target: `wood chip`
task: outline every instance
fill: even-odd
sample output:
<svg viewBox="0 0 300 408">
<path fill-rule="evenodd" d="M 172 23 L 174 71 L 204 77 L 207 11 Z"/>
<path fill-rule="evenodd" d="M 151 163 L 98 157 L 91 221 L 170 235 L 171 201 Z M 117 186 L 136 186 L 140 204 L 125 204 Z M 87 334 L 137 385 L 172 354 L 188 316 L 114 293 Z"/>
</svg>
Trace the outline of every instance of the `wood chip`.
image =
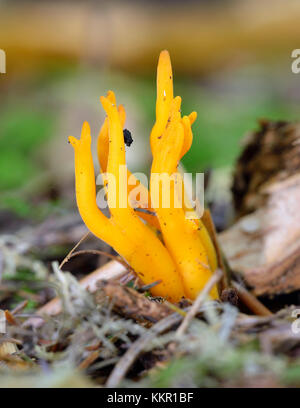
<svg viewBox="0 0 300 408">
<path fill-rule="evenodd" d="M 172 312 L 170 309 L 162 303 L 155 302 L 150 300 L 142 294 L 131 288 L 121 285 L 117 282 L 110 282 L 102 281 L 98 283 L 100 290 L 95 295 L 96 304 L 102 302 L 103 296 L 107 296 L 112 301 L 114 309 L 124 316 L 133 318 L 137 320 L 147 320 L 151 322 L 157 322 Z"/>
</svg>

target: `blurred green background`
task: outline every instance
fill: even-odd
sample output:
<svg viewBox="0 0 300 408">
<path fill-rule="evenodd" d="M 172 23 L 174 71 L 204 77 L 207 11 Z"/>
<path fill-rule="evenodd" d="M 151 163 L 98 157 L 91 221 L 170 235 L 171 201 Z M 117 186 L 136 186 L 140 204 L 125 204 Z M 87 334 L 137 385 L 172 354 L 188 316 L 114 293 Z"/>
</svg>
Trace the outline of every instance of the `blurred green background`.
<svg viewBox="0 0 300 408">
<path fill-rule="evenodd" d="M 148 171 L 151 161 L 148 137 L 154 121 L 156 64 L 160 50 L 169 49 L 173 64 L 175 93 L 183 98 L 183 113 L 198 111 L 198 118 L 193 127 L 194 139 L 192 148 L 182 161 L 186 169 L 193 172 L 211 169 L 217 174 L 229 174 L 241 148 L 241 139 L 248 132 L 257 128 L 258 118 L 297 120 L 300 95 L 299 75 L 291 73 L 291 52 L 300 42 L 300 30 L 298 22 L 300 7 L 293 1 L 274 1 L 270 10 L 270 1 L 220 1 L 201 1 L 171 2 L 141 1 L 35 2 L 1 1 L 0 6 L 0 48 L 5 50 L 7 58 L 7 73 L 0 76 L 0 209 L 16 212 L 20 216 L 42 219 L 54 211 L 66 211 L 74 206 L 73 151 L 67 143 L 67 135 L 79 136 L 82 122 L 87 119 L 91 125 L 94 142 L 104 117 L 98 98 L 111 88 L 115 91 L 119 102 L 125 105 L 128 119 L 126 126 L 133 133 L 134 143 L 128 151 L 129 166 L 134 171 Z"/>
</svg>

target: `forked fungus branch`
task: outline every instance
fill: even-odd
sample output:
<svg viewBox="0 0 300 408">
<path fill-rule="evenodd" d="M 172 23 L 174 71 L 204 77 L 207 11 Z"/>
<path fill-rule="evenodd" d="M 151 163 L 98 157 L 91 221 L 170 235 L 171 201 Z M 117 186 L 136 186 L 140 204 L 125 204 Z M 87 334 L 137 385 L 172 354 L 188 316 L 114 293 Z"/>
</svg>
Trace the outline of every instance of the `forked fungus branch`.
<svg viewBox="0 0 300 408">
<path fill-rule="evenodd" d="M 98 137 L 97 152 L 102 174 L 112 174 L 117 184 L 105 182 L 108 205 L 114 201 L 117 205 L 109 205 L 110 217 L 106 217 L 97 206 L 95 178 L 91 148 L 91 140 L 90 127 L 86 121 L 83 125 L 80 140 L 70 136 L 69 140 L 74 149 L 75 155 L 76 196 L 79 211 L 83 220 L 90 231 L 113 247 L 131 266 L 144 284 L 150 284 L 156 280 L 161 282 L 150 290 L 154 296 L 161 296 L 173 302 L 177 302 L 183 297 L 194 300 L 217 268 L 216 252 L 210 236 L 200 219 L 188 219 L 185 215 L 185 208 L 176 206 L 176 198 L 170 201 L 170 205 L 165 209 L 161 202 L 162 192 L 162 182 L 156 190 L 152 175 L 157 174 L 175 175 L 170 184 L 170 197 L 174 196 L 177 181 L 182 181 L 177 168 L 180 160 L 191 147 L 193 137 L 191 127 L 197 116 L 195 112 L 181 118 L 181 97 L 173 97 L 173 78 L 170 58 L 168 51 L 162 51 L 159 58 L 157 73 L 156 121 L 150 134 L 150 142 L 153 158 L 150 182 L 150 192 L 136 180 L 127 169 L 127 190 L 126 205 L 119 205 L 122 198 L 118 195 L 122 188 L 120 177 L 120 167 L 126 166 L 125 147 L 123 133 L 126 117 L 125 108 L 121 105 L 117 106 L 115 95 L 110 91 L 99 99 L 107 115 Z M 150 210 L 145 212 L 135 211 L 130 200 L 130 193 L 137 184 L 141 190 L 140 197 L 145 198 L 145 203 L 140 202 L 139 206 Z M 210 293 L 213 298 L 218 298 L 217 286 L 214 286 Z"/>
</svg>

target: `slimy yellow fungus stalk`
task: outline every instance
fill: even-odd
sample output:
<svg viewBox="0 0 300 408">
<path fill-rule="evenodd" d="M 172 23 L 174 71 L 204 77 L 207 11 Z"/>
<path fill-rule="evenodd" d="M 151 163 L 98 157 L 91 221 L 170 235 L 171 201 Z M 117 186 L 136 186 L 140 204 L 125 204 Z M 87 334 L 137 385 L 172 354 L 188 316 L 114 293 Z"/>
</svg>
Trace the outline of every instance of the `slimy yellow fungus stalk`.
<svg viewBox="0 0 300 408">
<path fill-rule="evenodd" d="M 157 76 L 156 120 L 150 135 L 150 142 L 153 158 L 150 181 L 150 191 L 137 180 L 126 167 L 126 155 L 123 131 L 126 119 L 126 113 L 123 105 L 117 105 L 115 94 L 111 91 L 100 98 L 102 106 L 107 115 L 99 133 L 97 143 L 97 150 L 100 169 L 105 181 L 105 189 L 111 217 L 106 217 L 97 206 L 95 178 L 91 148 L 91 137 L 89 125 L 84 122 L 80 140 L 70 136 L 69 141 L 74 148 L 75 163 L 76 199 L 80 214 L 88 229 L 95 235 L 113 247 L 126 261 L 145 285 L 160 281 L 151 290 L 152 295 L 164 297 L 172 302 L 177 302 L 183 297 L 194 300 L 210 278 L 217 266 L 216 252 L 209 234 L 200 219 L 187 219 L 184 206 L 177 205 L 179 201 L 179 196 L 186 196 L 181 175 L 177 169 L 181 158 L 191 148 L 193 136 L 191 127 L 197 116 L 196 111 L 181 118 L 181 97 L 173 97 L 173 75 L 168 51 L 162 51 L 159 58 Z M 163 183 L 158 180 L 166 174 L 169 178 L 169 203 L 166 207 L 163 202 Z M 131 194 L 138 185 L 140 199 L 135 203 L 131 198 Z M 218 298 L 217 288 L 215 286 L 210 293 L 212 298 Z"/>
</svg>

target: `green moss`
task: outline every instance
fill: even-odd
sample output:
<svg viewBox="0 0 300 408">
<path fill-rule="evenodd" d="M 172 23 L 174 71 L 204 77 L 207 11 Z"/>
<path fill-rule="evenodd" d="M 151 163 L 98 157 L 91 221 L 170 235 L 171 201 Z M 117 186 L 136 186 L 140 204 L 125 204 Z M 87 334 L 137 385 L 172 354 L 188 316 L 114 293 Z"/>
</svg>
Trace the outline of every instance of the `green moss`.
<svg viewBox="0 0 300 408">
<path fill-rule="evenodd" d="M 35 157 L 36 152 L 43 142 L 46 142 L 51 133 L 53 124 L 53 119 L 51 115 L 47 115 L 42 112 L 32 112 L 26 107 L 17 107 L 6 108 L 0 116 L 1 125 L 0 136 L 0 190 L 6 190 L 15 189 L 21 187 L 41 171 L 40 166 Z"/>
</svg>

